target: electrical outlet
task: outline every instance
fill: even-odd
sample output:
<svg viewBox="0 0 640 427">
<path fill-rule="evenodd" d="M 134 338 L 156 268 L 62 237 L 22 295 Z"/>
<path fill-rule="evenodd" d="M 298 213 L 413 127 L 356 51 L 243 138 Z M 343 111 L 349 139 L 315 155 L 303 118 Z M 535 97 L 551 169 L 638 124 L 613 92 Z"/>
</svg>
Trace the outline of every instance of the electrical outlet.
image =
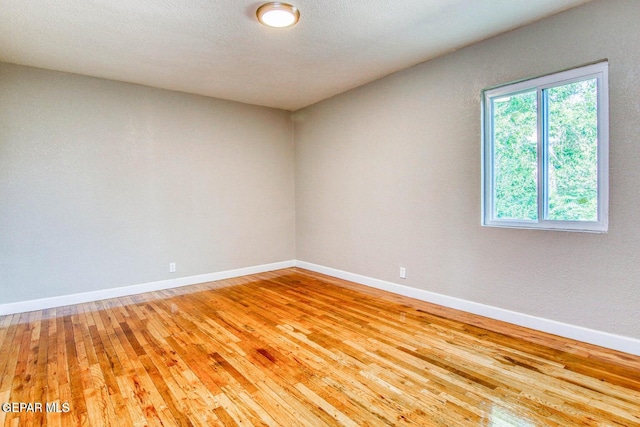
<svg viewBox="0 0 640 427">
<path fill-rule="evenodd" d="M 399 274 L 400 278 L 405 279 L 406 279 L 406 268 L 404 267 L 400 267 L 400 271 Z"/>
<path fill-rule="evenodd" d="M 176 263 L 170 263 L 169 266 L 169 272 L 171 273 L 176 272 Z"/>
</svg>

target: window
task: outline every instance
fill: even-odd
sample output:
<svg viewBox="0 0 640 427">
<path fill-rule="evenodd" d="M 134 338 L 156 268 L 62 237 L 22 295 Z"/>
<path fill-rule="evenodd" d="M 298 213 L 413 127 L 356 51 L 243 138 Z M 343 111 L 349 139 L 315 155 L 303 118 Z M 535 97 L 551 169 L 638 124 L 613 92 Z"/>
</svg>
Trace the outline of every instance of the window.
<svg viewBox="0 0 640 427">
<path fill-rule="evenodd" d="M 538 78 L 506 85 L 484 91 L 483 118 L 483 225 L 489 226 L 599 232 L 607 232 L 608 223 L 608 62 L 603 62 Z"/>
</svg>

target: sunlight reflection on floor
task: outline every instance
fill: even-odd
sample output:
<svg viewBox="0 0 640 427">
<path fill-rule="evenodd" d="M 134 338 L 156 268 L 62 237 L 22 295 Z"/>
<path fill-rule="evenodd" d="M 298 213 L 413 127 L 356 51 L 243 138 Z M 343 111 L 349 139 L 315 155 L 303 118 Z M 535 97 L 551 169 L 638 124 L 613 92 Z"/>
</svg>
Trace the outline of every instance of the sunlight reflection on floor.
<svg viewBox="0 0 640 427">
<path fill-rule="evenodd" d="M 532 422 L 514 414 L 514 413 L 502 407 L 493 405 L 492 408 L 489 423 L 489 427 L 536 427 Z"/>
</svg>

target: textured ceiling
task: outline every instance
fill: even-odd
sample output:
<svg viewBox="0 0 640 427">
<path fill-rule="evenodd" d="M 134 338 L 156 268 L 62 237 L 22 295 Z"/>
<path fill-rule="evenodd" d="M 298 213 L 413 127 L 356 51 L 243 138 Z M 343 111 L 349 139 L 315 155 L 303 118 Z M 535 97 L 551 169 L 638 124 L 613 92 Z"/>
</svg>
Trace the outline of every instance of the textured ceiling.
<svg viewBox="0 0 640 427">
<path fill-rule="evenodd" d="M 291 1 L 301 10 L 301 19 L 296 27 L 284 29 L 272 29 L 261 26 L 255 19 L 255 12 L 261 1 L 244 0 L 0 0 L 0 61 L 106 78 L 290 110 L 295 110 L 415 64 L 588 1 L 584 0 L 300 0 Z"/>
</svg>

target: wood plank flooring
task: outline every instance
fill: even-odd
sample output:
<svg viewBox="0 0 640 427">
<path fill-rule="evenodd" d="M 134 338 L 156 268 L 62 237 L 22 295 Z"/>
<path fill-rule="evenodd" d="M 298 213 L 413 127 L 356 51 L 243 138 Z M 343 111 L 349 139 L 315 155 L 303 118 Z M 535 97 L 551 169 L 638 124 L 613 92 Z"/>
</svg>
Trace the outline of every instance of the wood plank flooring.
<svg viewBox="0 0 640 427">
<path fill-rule="evenodd" d="M 375 426 L 640 426 L 640 358 L 451 310 L 294 268 L 176 289 L 54 309 L 0 317 L 0 425 L 11 426 Z"/>
</svg>

